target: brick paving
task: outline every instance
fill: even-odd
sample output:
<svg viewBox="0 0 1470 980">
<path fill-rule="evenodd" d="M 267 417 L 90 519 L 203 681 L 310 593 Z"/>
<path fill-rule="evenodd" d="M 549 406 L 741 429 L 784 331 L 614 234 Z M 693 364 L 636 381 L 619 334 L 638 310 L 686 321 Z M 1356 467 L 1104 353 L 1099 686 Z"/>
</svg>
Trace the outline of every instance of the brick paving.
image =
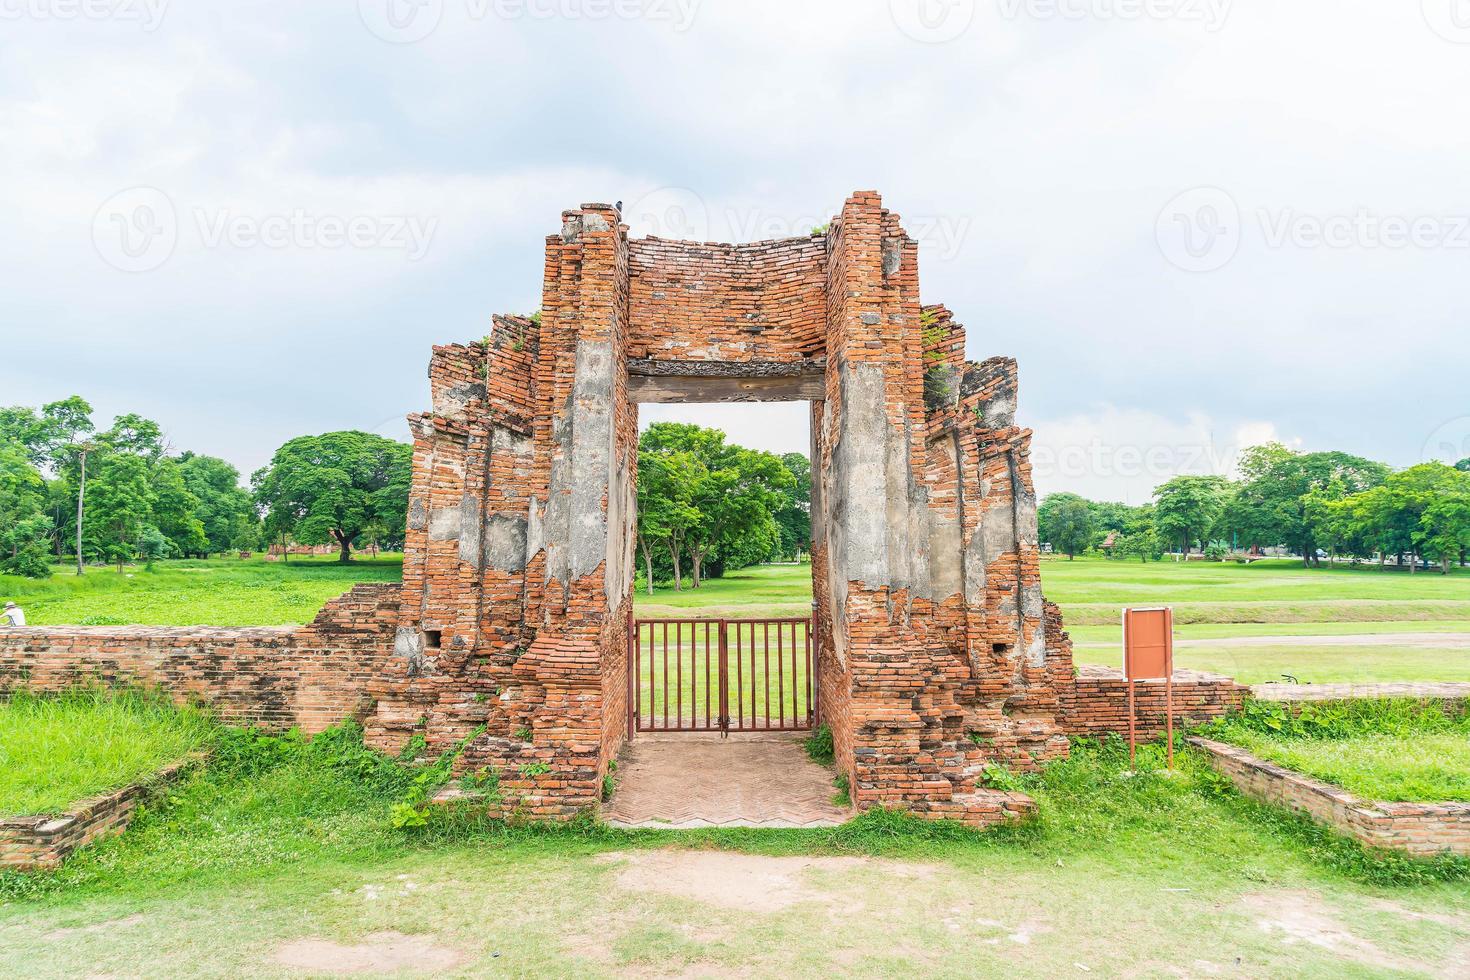
<svg viewBox="0 0 1470 980">
<path fill-rule="evenodd" d="M 835 826 L 850 818 L 849 811 L 830 802 L 835 792 L 832 772 L 808 759 L 799 735 L 775 734 L 734 734 L 723 740 L 716 735 L 641 735 L 626 746 L 619 759 L 616 791 L 602 813 L 610 825 L 626 828 L 688 829 L 710 827 L 758 827 L 787 828 Z"/>
</svg>

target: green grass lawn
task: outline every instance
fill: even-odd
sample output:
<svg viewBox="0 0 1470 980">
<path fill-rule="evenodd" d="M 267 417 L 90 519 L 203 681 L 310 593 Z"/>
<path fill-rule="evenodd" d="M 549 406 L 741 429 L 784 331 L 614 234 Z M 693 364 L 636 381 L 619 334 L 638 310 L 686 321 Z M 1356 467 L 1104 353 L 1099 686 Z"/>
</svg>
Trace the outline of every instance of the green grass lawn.
<svg viewBox="0 0 1470 980">
<path fill-rule="evenodd" d="M 327 601 L 344 593 L 360 582 L 395 582 L 401 580 L 401 556 L 360 558 L 344 566 L 332 558 L 293 557 L 289 562 L 230 558 L 158 562 L 151 572 L 140 566 L 127 566 L 121 575 L 112 567 L 90 567 L 83 577 L 61 568 L 47 581 L 0 575 L 0 602 L 12 599 L 24 607 L 29 625 L 68 625 L 253 626 L 297 625 L 310 622 Z"/>
<path fill-rule="evenodd" d="M 1368 975 L 1389 963 L 1407 975 L 1436 975 L 1455 969 L 1470 934 L 1470 861 L 1417 862 L 1373 852 L 1222 788 L 1196 753 L 1182 752 L 1176 773 L 1163 773 L 1161 747 L 1145 746 L 1135 773 L 1121 744 L 1080 745 L 1072 758 L 1018 784 L 1039 801 L 1042 816 L 1032 825 L 982 834 L 875 812 L 845 827 L 816 830 L 617 831 L 583 821 L 564 828 L 515 827 L 440 811 L 425 829 L 393 830 L 389 813 L 419 770 L 364 751 L 350 728 L 311 741 L 228 734 L 216 738 L 216 755 L 119 837 L 90 846 L 55 873 L 0 872 L 0 975 L 297 975 L 284 958 L 305 947 L 328 958 L 315 972 L 328 972 L 391 941 L 457 957 L 457 974 L 530 976 L 680 974 L 1017 976 L 1080 973 L 1078 962 L 1096 975 Z M 1354 941 L 1317 947 L 1259 924 L 1287 908 L 1302 909 Z"/>
<path fill-rule="evenodd" d="M 1307 569 L 1294 560 L 1268 560 L 1245 565 L 1205 562 L 1131 562 L 1082 557 L 1074 561 L 1057 558 L 1042 563 L 1043 586 L 1049 598 L 1063 606 L 1069 626 L 1116 626 L 1121 607 L 1167 604 L 1174 608 L 1176 624 L 1229 623 L 1277 624 L 1447 620 L 1470 621 L 1470 572 L 1457 570 L 1449 576 L 1346 567 Z"/>
<path fill-rule="evenodd" d="M 1244 715 L 1210 725 L 1207 735 L 1239 746 L 1260 757 L 1341 787 L 1368 800 L 1394 802 L 1470 801 L 1470 714 L 1449 715 L 1437 708 L 1407 701 L 1382 701 L 1339 706 L 1304 706 L 1298 713 L 1283 705 L 1252 705 Z"/>
<path fill-rule="evenodd" d="M 80 691 L 54 697 L 33 697 L 21 692 L 0 703 L 0 815 L 60 814 L 80 800 L 143 780 L 205 744 L 213 728 L 201 714 L 136 694 Z"/>
<path fill-rule="evenodd" d="M 660 584 L 652 597 L 642 588 L 635 595 L 635 610 L 639 616 L 649 618 L 698 616 L 702 617 L 757 618 L 802 617 L 811 615 L 812 589 L 810 564 L 757 566 L 731 572 L 720 578 L 705 580 L 697 590 L 687 584 L 682 592 Z"/>
</svg>

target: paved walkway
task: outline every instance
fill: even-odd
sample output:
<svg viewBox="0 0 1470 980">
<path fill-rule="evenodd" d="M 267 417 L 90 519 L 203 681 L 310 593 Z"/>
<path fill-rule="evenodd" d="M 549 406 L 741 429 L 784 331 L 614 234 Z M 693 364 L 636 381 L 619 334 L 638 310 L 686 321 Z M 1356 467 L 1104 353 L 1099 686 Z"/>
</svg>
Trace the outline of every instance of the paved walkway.
<svg viewBox="0 0 1470 980">
<path fill-rule="evenodd" d="M 623 750 L 616 775 L 617 789 L 602 815 L 611 825 L 628 828 L 778 827 L 785 828 L 839 825 L 851 814 L 830 801 L 835 792 L 832 772 L 809 761 L 799 735 L 773 734 L 732 734 L 727 740 L 708 734 L 640 734 Z"/>
<path fill-rule="evenodd" d="M 1470 683 L 1452 682 L 1439 683 L 1417 682 L 1396 683 L 1264 684 L 1252 686 L 1254 696 L 1263 700 L 1288 701 L 1336 700 L 1367 698 L 1393 698 L 1470 699 Z"/>
</svg>

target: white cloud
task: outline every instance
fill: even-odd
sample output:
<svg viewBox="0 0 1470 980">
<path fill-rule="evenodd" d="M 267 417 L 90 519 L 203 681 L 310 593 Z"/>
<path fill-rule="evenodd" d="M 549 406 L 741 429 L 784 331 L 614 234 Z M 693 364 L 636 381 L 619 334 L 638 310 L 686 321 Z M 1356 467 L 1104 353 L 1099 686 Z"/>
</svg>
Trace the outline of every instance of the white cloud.
<svg viewBox="0 0 1470 980">
<path fill-rule="evenodd" d="M 1004 15 L 1016 3 L 980 2 L 971 28 L 947 44 L 920 44 L 898 29 L 887 3 L 702 0 L 687 31 L 652 20 L 467 19 L 465 2 L 446 0 L 442 26 L 420 45 L 387 45 L 363 27 L 354 3 L 222 2 L 170 8 L 156 32 L 125 24 L 8 21 L 0 73 L 0 334 L 27 369 L 3 380 L 4 402 L 91 393 L 121 409 L 146 406 L 186 444 L 257 464 L 277 443 L 304 430 L 366 424 L 428 401 L 422 371 L 430 344 L 480 335 L 491 312 L 532 308 L 539 296 L 542 243 L 562 209 L 587 200 L 633 200 L 658 187 L 690 188 L 706 209 L 710 236 L 729 240 L 807 231 L 855 189 L 877 188 L 905 218 L 943 221 L 950 232 L 920 242 L 924 300 L 947 302 L 970 328 L 972 357 L 1009 353 L 1022 359 L 1022 419 L 1085 446 L 1107 426 L 1132 426 L 1124 444 L 1184 443 L 1264 417 L 1315 446 L 1340 448 L 1402 464 L 1416 460 L 1425 434 L 1464 413 L 1460 384 L 1470 364 L 1463 250 L 1270 247 L 1258 224 L 1261 210 L 1310 214 L 1470 215 L 1470 132 L 1457 117 L 1455 95 L 1470 89 L 1470 50 L 1436 35 L 1413 0 L 1234 0 L 1219 31 L 1178 20 L 1127 21 Z M 192 229 L 196 209 L 262 218 L 290 212 L 434 219 L 431 248 L 417 263 L 386 249 L 203 248 Z M 171 260 L 152 273 L 122 274 L 100 261 L 90 235 L 99 204 L 137 184 L 165 190 L 186 222 Z M 1159 209 L 1182 191 L 1204 184 L 1227 190 L 1244 216 L 1238 255 L 1216 273 L 1192 274 L 1169 265 L 1154 238 Z M 805 443 L 805 421 L 751 425 L 749 438 Z M 1149 488 L 1131 477 L 1107 493 L 1140 496 Z M 270 393 L 287 395 L 280 409 L 253 409 Z"/>
<path fill-rule="evenodd" d="M 1154 487 L 1178 475 L 1215 475 L 1236 478 L 1239 454 L 1245 449 L 1277 440 L 1296 447 L 1300 440 L 1283 437 L 1271 421 L 1246 420 L 1227 423 L 1200 412 L 1170 417 L 1147 411 L 1102 404 L 1085 413 L 1035 423 L 1032 456 L 1034 482 L 1039 496 L 1066 490 L 1094 499 L 1140 504 L 1150 499 Z"/>
</svg>

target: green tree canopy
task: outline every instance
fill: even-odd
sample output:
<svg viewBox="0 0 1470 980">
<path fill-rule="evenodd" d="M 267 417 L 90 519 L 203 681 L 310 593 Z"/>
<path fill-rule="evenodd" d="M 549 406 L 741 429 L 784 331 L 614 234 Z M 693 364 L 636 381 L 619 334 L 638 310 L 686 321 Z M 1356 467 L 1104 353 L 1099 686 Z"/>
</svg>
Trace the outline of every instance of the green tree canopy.
<svg viewBox="0 0 1470 980">
<path fill-rule="evenodd" d="M 1160 536 L 1170 543 L 1178 542 L 1182 550 L 1186 552 L 1197 543 L 1204 544 L 1224 508 L 1230 485 L 1226 478 L 1217 476 L 1196 476 L 1190 475 L 1173 478 L 1155 490 L 1154 524 Z"/>
<path fill-rule="evenodd" d="M 1064 492 L 1049 495 L 1037 509 L 1039 539 L 1072 558 L 1078 553 L 1087 551 L 1094 542 L 1097 530 L 1093 510 L 1093 505 L 1078 495 Z"/>
<path fill-rule="evenodd" d="M 728 556 L 739 562 L 767 559 L 779 546 L 780 538 L 774 515 L 794 496 L 797 478 L 778 456 L 727 443 L 723 431 L 682 423 L 655 423 L 640 438 L 639 482 L 655 457 L 688 457 L 677 464 L 677 474 L 688 483 L 687 507 L 697 516 L 688 524 L 665 538 L 673 559 L 675 582 L 682 580 L 682 558 L 689 557 L 693 587 L 699 588 L 707 564 L 714 556 Z M 661 517 L 644 526 L 641 513 L 639 536 L 652 536 Z M 650 479 L 658 480 L 677 475 L 667 467 L 663 472 L 650 472 Z"/>
<path fill-rule="evenodd" d="M 254 476 L 257 503 L 267 512 L 267 525 L 305 544 L 323 544 L 333 540 L 340 546 L 340 561 L 350 562 L 352 544 L 371 524 L 401 529 L 406 520 L 408 492 L 411 480 L 412 447 L 370 433 L 347 431 L 295 438 L 277 450 L 270 465 Z"/>
<path fill-rule="evenodd" d="M 185 452 L 180 457 L 179 468 L 186 487 L 198 502 L 195 513 L 202 527 L 206 543 L 203 550 L 211 553 L 240 548 L 254 547 L 254 527 L 258 522 L 253 501 L 249 493 L 240 485 L 240 474 L 232 464 L 216 457 Z"/>
</svg>

